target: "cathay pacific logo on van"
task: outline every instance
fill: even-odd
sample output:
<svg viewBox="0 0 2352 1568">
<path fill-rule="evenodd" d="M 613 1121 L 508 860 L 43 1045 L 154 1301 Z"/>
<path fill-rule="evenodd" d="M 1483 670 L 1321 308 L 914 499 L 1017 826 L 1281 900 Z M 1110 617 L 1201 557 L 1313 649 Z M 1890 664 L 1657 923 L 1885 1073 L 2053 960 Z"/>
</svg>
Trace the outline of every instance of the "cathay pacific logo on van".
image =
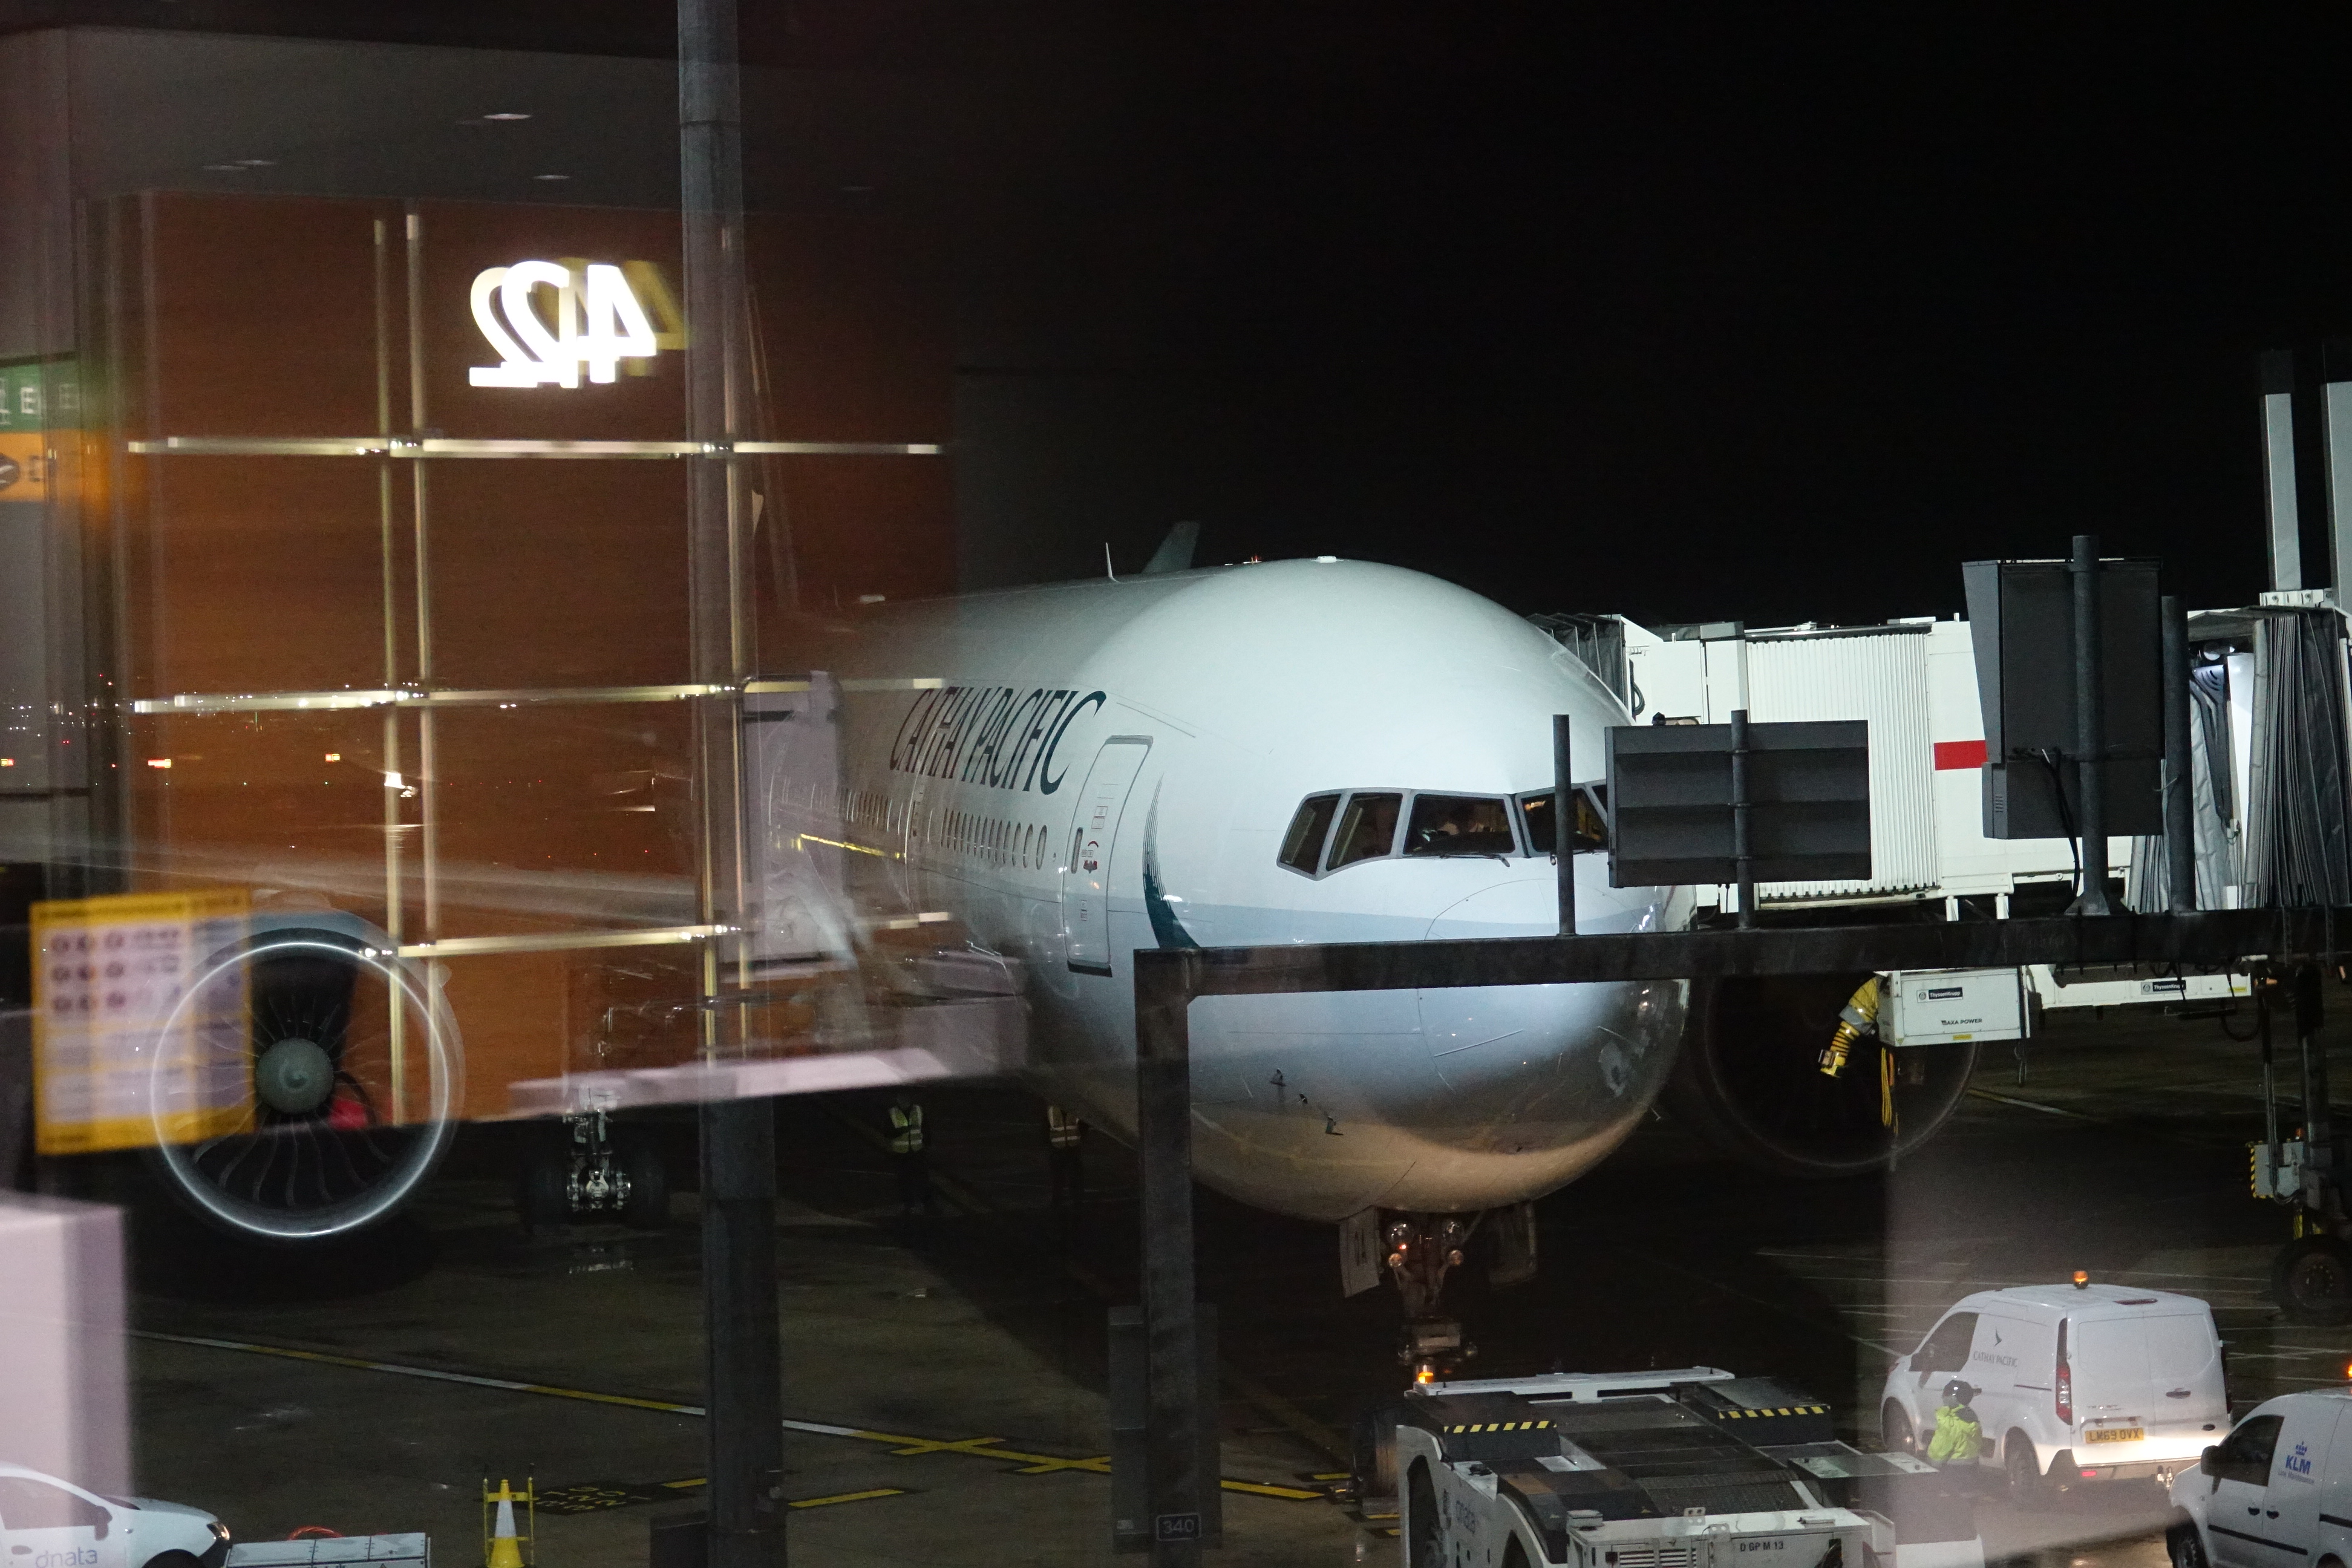
<svg viewBox="0 0 2352 1568">
<path fill-rule="evenodd" d="M 1993 1349 L 1979 1350 L 1972 1352 L 1971 1360 L 2008 1368 L 2014 1369 L 2020 1364 L 2017 1356 L 1997 1353 L 1997 1349 L 2003 1342 L 2003 1337 L 2000 1331 L 1995 1329 L 1992 1335 Z"/>
<path fill-rule="evenodd" d="M 1069 727 L 1084 711 L 1103 708 L 1108 695 L 1099 689 L 1080 697 L 1075 689 L 1031 689 L 950 686 L 926 691 L 912 704 L 895 740 L 888 763 L 892 771 L 1047 795 L 1059 789 L 1066 770 L 1057 772 L 1055 752 Z"/>
<path fill-rule="evenodd" d="M 2291 1453 L 2281 1460 L 2281 1471 L 2285 1478 L 2306 1483 L 2314 1482 L 2314 1462 L 2310 1455 L 2307 1443 L 2298 1442 Z"/>
</svg>

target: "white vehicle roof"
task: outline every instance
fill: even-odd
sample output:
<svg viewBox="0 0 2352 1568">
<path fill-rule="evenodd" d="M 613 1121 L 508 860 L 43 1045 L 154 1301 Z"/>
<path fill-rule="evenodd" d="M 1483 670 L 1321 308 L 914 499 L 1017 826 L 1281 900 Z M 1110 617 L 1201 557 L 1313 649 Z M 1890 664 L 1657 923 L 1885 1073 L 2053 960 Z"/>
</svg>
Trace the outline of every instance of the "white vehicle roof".
<svg viewBox="0 0 2352 1568">
<path fill-rule="evenodd" d="M 2095 1282 L 2080 1289 L 2069 1283 L 2025 1286 L 1973 1293 L 1955 1304 L 1954 1310 L 2003 1312 L 2037 1321 L 2054 1322 L 2060 1317 L 2106 1319 L 2191 1312 L 2210 1312 L 2210 1305 L 2201 1299 L 2167 1291 Z"/>
<path fill-rule="evenodd" d="M 1614 1373 L 1554 1373 L 1511 1378 L 1448 1381 L 1420 1385 L 1409 1392 L 1436 1395 L 1507 1394 L 1536 1401 L 1585 1401 L 1644 1393 L 1667 1393 L 1675 1384 L 1734 1381 L 1737 1374 L 1716 1367 L 1696 1366 L 1685 1368 Z"/>
</svg>

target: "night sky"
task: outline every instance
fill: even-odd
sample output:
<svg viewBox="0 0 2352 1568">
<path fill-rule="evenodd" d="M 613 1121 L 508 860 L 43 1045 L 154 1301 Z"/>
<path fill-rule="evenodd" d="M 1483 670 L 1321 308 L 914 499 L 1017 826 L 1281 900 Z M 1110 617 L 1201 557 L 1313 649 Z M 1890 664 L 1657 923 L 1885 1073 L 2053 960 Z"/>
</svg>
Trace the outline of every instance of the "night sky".
<svg viewBox="0 0 2352 1568">
<path fill-rule="evenodd" d="M 2343 11 L 2239 5 L 2226 18 L 2157 9 L 1318 4 L 745 3 L 746 53 L 754 62 L 919 85 L 875 100 L 870 199 L 936 222 L 956 289 L 963 374 L 1009 446 L 968 453 L 986 515 L 1024 519 L 982 575 L 1007 581 L 1098 571 L 1104 541 L 1131 568 L 1175 519 L 1202 521 L 1204 558 L 1339 552 L 1437 571 L 1521 609 L 1621 610 L 1645 620 L 1856 621 L 1959 608 L 1958 560 L 2062 553 L 2074 531 L 2101 532 L 2112 552 L 2157 554 L 2195 605 L 2242 603 L 2263 585 L 2254 355 L 2352 331 L 2352 45 Z M 669 6 L 618 0 L 293 5 L 282 0 L 0 0 L 0 24 L 71 18 L 657 55 L 672 39 Z M 2320 523 L 2305 506 L 2312 582 L 2326 580 Z M 793 153 L 751 136 L 752 168 Z"/>
<path fill-rule="evenodd" d="M 2072 531 L 2097 531 L 2114 552 L 2158 554 L 2195 605 L 2243 602 L 2263 585 L 2254 356 L 2264 346 L 2311 346 L 2352 321 L 2344 30 L 2278 22 L 2171 27 L 2156 13 L 2110 22 L 1748 8 L 1612 20 L 1601 8 L 1325 6 L 1213 11 L 1096 46 L 1132 74 L 1118 179 L 1070 208 L 1052 299 L 1067 310 L 1126 289 L 1134 371 L 1202 378 L 1191 401 L 1223 409 L 1195 476 L 1159 461 L 1144 499 L 1202 516 L 1211 555 L 1340 552 L 1435 570 L 1522 608 L 1619 609 L 1646 619 L 1859 620 L 1958 608 L 1960 558 L 2062 553 Z"/>
</svg>

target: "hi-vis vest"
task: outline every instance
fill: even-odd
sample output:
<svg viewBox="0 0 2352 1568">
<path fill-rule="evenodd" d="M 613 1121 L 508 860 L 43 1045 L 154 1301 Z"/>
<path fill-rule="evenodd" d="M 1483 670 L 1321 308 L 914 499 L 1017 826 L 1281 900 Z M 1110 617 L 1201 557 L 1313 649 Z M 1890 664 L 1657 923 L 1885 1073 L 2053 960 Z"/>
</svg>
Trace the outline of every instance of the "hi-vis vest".
<svg viewBox="0 0 2352 1568">
<path fill-rule="evenodd" d="M 1077 1147 L 1081 1140 L 1083 1122 L 1080 1117 L 1049 1102 L 1046 1109 L 1049 1147 L 1058 1150 Z"/>
<path fill-rule="evenodd" d="M 1936 1463 L 1976 1461 L 1984 1448 L 1981 1428 L 1974 1409 L 1965 1405 L 1957 1407 L 1946 1405 L 1936 1410 L 1934 1432 L 1928 1447 L 1928 1458 Z"/>
<path fill-rule="evenodd" d="M 893 1154 L 908 1154 L 921 1151 L 924 1145 L 922 1108 L 916 1104 L 903 1109 L 896 1105 L 890 1107 L 889 1116 L 893 1132 L 889 1147 Z"/>
</svg>

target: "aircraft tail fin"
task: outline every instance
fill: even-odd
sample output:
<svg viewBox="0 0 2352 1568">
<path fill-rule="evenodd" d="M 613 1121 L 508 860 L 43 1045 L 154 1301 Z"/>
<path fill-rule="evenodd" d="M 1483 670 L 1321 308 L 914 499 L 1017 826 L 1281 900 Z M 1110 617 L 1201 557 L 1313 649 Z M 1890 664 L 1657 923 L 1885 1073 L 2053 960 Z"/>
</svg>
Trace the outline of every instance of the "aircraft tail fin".
<svg viewBox="0 0 2352 1568">
<path fill-rule="evenodd" d="M 1143 569 L 1143 575 L 1184 572 L 1192 566 L 1200 529 L 1198 521 L 1185 521 L 1174 523 Z"/>
</svg>

